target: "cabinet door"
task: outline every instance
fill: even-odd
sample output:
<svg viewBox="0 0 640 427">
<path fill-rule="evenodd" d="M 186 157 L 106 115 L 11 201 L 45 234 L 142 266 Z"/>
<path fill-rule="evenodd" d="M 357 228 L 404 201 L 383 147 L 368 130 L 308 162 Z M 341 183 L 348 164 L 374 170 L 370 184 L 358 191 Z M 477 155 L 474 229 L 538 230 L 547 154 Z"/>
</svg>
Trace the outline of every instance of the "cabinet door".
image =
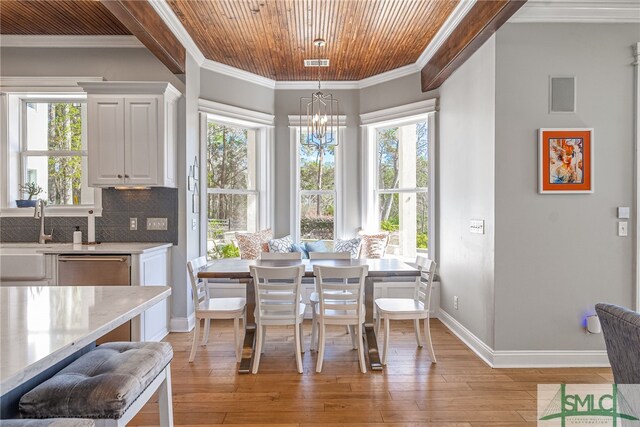
<svg viewBox="0 0 640 427">
<path fill-rule="evenodd" d="M 124 98 L 110 97 L 98 97 L 90 96 L 88 100 L 88 164 L 89 186 L 105 186 L 121 184 L 124 182 Z"/>
<path fill-rule="evenodd" d="M 125 134 L 125 183 L 132 185 L 158 185 L 158 97 L 127 97 L 125 100 L 124 124 Z"/>
</svg>

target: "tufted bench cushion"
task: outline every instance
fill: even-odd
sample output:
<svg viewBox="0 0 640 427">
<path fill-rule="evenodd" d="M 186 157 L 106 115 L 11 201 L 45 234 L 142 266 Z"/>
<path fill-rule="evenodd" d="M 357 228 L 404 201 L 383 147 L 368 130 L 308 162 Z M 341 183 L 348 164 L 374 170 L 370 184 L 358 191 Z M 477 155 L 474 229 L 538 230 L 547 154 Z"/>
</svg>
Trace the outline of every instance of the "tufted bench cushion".
<svg viewBox="0 0 640 427">
<path fill-rule="evenodd" d="M 5 427 L 95 427 L 95 423 L 93 420 L 85 419 L 78 419 L 59 418 L 55 419 L 22 419 L 0 420 L 0 426 Z"/>
<path fill-rule="evenodd" d="M 127 409 L 156 377 L 170 362 L 173 356 L 172 346 L 168 343 L 144 342 L 114 342 L 101 345 L 94 350 L 82 356 L 51 378 L 24 395 L 20 400 L 19 409 L 24 418 L 53 418 L 58 417 L 104 419 L 119 419 Z"/>
</svg>

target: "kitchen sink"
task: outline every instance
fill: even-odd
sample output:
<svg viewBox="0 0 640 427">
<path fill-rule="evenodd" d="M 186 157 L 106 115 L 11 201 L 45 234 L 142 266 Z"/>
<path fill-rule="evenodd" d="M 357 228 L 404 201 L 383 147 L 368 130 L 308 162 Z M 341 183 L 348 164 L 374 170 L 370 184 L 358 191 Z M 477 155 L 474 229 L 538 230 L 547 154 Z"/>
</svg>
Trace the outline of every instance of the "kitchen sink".
<svg viewBox="0 0 640 427">
<path fill-rule="evenodd" d="M 53 248 L 59 245 L 51 244 L 25 243 L 2 243 L 0 246 L 0 280 L 7 281 L 9 280 L 18 281 L 44 280 L 47 275 L 46 260 L 45 254 L 39 253 L 39 250 Z"/>
</svg>

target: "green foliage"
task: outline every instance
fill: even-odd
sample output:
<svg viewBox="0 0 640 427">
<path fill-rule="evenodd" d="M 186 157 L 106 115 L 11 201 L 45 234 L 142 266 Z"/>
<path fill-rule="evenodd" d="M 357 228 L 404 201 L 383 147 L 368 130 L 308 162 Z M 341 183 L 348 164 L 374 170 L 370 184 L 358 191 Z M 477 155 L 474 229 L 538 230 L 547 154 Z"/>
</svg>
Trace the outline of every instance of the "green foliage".
<svg viewBox="0 0 640 427">
<path fill-rule="evenodd" d="M 334 231 L 334 220 L 333 216 L 328 217 L 324 216 L 318 217 L 301 217 L 301 234 L 304 239 L 323 240 L 332 240 Z"/>
<path fill-rule="evenodd" d="M 396 217 L 391 219 L 381 221 L 380 228 L 381 230 L 391 232 L 398 231 L 399 229 L 399 225 L 398 218 Z"/>
<path fill-rule="evenodd" d="M 42 193 L 44 191 L 43 188 L 38 185 L 34 182 L 29 182 L 23 185 L 19 185 L 19 192 L 28 196 L 28 200 L 32 200 L 33 197 L 38 195 Z"/>
<path fill-rule="evenodd" d="M 233 243 L 229 243 L 221 247 L 220 251 L 222 255 L 222 258 L 235 258 L 240 257 L 240 251 L 238 247 L 236 247 Z"/>
<path fill-rule="evenodd" d="M 428 237 L 426 233 L 418 233 L 416 237 L 417 248 L 422 249 L 427 249 L 428 247 Z"/>
</svg>

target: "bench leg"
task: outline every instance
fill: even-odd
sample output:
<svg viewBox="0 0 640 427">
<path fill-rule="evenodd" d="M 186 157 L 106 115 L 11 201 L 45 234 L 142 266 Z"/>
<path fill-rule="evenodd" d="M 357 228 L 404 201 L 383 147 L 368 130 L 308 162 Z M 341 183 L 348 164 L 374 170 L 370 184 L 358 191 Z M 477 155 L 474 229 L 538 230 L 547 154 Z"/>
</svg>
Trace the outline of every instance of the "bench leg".
<svg viewBox="0 0 640 427">
<path fill-rule="evenodd" d="M 159 395 L 159 407 L 160 423 L 161 427 L 173 427 L 173 416 L 172 397 L 171 378 L 170 363 L 165 369 L 165 376 L 164 380 L 160 385 L 158 389 Z"/>
</svg>

